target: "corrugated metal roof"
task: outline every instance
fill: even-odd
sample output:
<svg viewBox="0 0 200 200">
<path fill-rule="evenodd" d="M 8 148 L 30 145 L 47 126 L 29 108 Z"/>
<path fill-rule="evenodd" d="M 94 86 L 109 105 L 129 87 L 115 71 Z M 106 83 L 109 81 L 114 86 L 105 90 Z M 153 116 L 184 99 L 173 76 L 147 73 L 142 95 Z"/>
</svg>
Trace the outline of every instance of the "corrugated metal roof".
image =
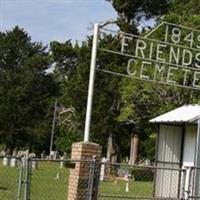
<svg viewBox="0 0 200 200">
<path fill-rule="evenodd" d="M 199 119 L 200 119 L 200 105 L 185 105 L 176 109 L 166 113 L 155 118 L 150 120 L 151 123 L 190 123 L 194 122 Z"/>
</svg>

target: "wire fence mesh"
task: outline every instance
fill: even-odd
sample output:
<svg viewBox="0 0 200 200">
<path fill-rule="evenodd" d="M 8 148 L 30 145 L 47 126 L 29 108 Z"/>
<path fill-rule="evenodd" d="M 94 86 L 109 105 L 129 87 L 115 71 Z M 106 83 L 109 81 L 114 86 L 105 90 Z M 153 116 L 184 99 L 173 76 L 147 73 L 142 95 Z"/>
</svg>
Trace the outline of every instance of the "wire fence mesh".
<svg viewBox="0 0 200 200">
<path fill-rule="evenodd" d="M 0 157 L 0 199 L 3 200 L 14 200 L 19 199 L 19 190 L 20 192 L 19 183 L 21 171 L 21 167 L 22 163 L 21 164 L 21 159 L 16 158 L 12 157 Z"/>
<path fill-rule="evenodd" d="M 54 200 L 58 199 L 61 200 L 66 200 L 67 198 L 68 187 L 69 169 L 64 167 L 63 165 L 63 161 L 58 161 L 38 160 L 32 160 L 30 161 L 32 166 L 31 175 L 30 180 L 31 178 L 30 195 L 30 199 L 39 200 Z"/>
<path fill-rule="evenodd" d="M 92 184 L 94 184 L 93 179 L 94 175 L 91 177 L 93 171 L 94 165 L 92 161 L 88 161 L 80 160 L 76 161 L 68 160 L 50 160 L 32 159 L 30 160 L 32 171 L 31 169 L 30 182 L 31 180 L 30 187 L 30 199 L 37 200 L 57 200 L 76 199 L 87 200 L 92 199 L 92 193 L 93 189 Z M 78 169 L 82 169 L 80 172 Z M 79 171 L 80 173 L 76 173 Z M 79 192 L 72 192 L 77 191 Z M 69 181 L 70 178 L 70 183 Z"/>
<path fill-rule="evenodd" d="M 95 160 L 86 161 L 80 160 L 76 161 L 70 160 L 51 160 L 28 158 L 0 157 L 0 200 L 65 200 L 69 199 L 84 200 L 96 200 L 96 195 L 98 192 L 98 200 L 123 199 L 160 199 L 174 199 L 172 200 L 180 199 L 195 200 L 200 199 L 200 168 L 191 167 L 183 169 L 168 167 L 140 166 L 125 164 L 120 164 L 96 163 Z"/>
<path fill-rule="evenodd" d="M 178 199 L 182 198 L 183 192 L 183 188 L 181 187 L 184 182 L 185 176 L 184 170 L 167 168 L 161 168 L 149 166 L 140 166 L 124 164 L 104 164 L 104 178 L 101 178 L 99 189 L 99 199 L 105 200 L 108 199 L 158 199 L 156 198 L 163 199 Z"/>
<path fill-rule="evenodd" d="M 79 191 L 78 192 L 79 197 L 81 197 L 81 200 L 88 200 L 93 198 L 93 189 L 92 184 L 95 184 L 93 177 L 95 172 L 95 164 L 91 161 L 84 161 L 80 160 L 76 161 L 68 160 L 52 160 L 42 159 L 28 158 L 22 157 L 23 158 L 0 157 L 0 200 L 68 200 L 69 190 Z M 83 168 L 81 174 L 76 172 L 78 168 Z M 72 180 L 69 185 L 70 171 L 71 171 Z M 77 199 L 75 195 L 73 198 Z M 75 173 L 72 173 L 74 169 Z M 73 194 L 77 195 L 77 193 Z"/>
<path fill-rule="evenodd" d="M 200 167 L 190 167 L 192 168 L 188 168 L 189 173 L 188 174 L 189 180 L 190 178 L 189 188 L 188 186 L 189 194 L 189 200 L 195 200 L 200 199 Z"/>
</svg>

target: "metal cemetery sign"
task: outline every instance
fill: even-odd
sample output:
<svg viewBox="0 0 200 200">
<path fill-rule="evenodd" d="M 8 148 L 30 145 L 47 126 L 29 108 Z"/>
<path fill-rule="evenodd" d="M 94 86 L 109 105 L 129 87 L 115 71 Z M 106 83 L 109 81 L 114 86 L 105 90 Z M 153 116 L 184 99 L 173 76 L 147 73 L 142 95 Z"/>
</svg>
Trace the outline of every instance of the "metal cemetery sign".
<svg viewBox="0 0 200 200">
<path fill-rule="evenodd" d="M 102 28 L 109 23 L 103 25 L 95 24 L 91 59 L 89 84 L 88 89 L 88 93 L 86 115 L 84 137 L 85 142 L 89 141 L 92 106 L 95 75 L 96 69 L 98 70 L 113 74 L 146 81 L 154 82 L 192 89 L 200 90 L 200 31 L 195 29 L 170 23 L 163 22 L 152 31 L 147 34 L 146 36 L 142 37 L 135 35 L 122 32 L 117 32 Z M 97 49 L 110 54 L 110 60 L 112 60 L 112 56 L 121 56 L 125 63 L 118 67 L 120 71 L 113 71 L 113 68 L 109 69 L 110 66 L 100 66 L 98 69 L 96 67 L 97 53 Z M 98 46 L 98 40 L 105 32 L 116 35 L 113 40 L 115 40 L 107 47 Z M 119 46 L 119 41 L 121 42 Z"/>
<path fill-rule="evenodd" d="M 120 49 L 104 48 L 99 49 L 105 52 L 116 54 L 127 57 L 126 71 L 122 73 L 116 73 L 111 70 L 101 69 L 101 70 L 106 72 L 138 79 L 172 85 L 186 88 L 195 89 L 200 89 L 200 31 L 195 29 L 164 22 L 160 27 L 155 30 L 162 29 L 159 31 L 154 31 L 149 35 L 145 37 L 140 37 L 136 35 L 119 32 L 120 42 L 121 40 Z M 100 29 L 101 33 L 106 31 L 106 33 L 110 31 L 106 29 Z M 161 38 L 161 40 L 155 39 L 157 38 Z"/>
</svg>

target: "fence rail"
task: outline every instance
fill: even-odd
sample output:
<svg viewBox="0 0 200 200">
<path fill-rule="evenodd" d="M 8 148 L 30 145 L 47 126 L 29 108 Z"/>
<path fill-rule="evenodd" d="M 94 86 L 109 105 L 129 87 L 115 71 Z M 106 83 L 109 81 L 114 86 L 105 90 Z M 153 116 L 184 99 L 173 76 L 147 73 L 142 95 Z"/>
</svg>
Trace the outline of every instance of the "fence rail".
<svg viewBox="0 0 200 200">
<path fill-rule="evenodd" d="M 90 172 L 92 168 L 93 161 L 89 160 L 69 160 L 59 159 L 55 160 L 20 157 L 21 158 L 7 156 L 9 157 L 0 157 L 0 200 L 63 200 L 67 200 L 69 184 L 68 182 L 70 173 L 70 169 L 72 169 L 76 166 L 85 167 Z M 84 195 L 83 200 L 89 199 L 91 187 L 91 180 L 88 176 L 79 183 L 79 189 L 85 189 L 89 191 L 86 197 Z M 73 178 L 76 179 L 76 177 Z"/>
<path fill-rule="evenodd" d="M 189 176 L 188 174 L 190 180 L 189 187 L 189 199 L 194 200 L 198 199 L 200 200 L 200 167 L 192 167 L 188 168 L 189 173 L 188 171 Z"/>
<path fill-rule="evenodd" d="M 87 191 L 87 193 L 82 196 L 82 200 L 93 200 L 93 192 L 98 190 L 98 199 L 101 200 L 139 199 L 148 200 L 171 200 L 181 199 L 194 200 L 200 200 L 200 185 L 199 181 L 200 177 L 200 168 L 193 167 L 181 169 L 176 169 L 175 167 L 135 166 L 137 165 L 121 164 L 97 163 L 93 160 L 51 160 L 21 157 L 20 158 L 12 157 L 0 157 L 0 200 L 68 200 L 68 191 L 74 188 L 74 184 L 69 185 L 70 169 L 77 167 L 82 167 L 86 170 L 85 175 L 78 186 L 80 191 Z M 77 177 L 74 177 L 75 182 Z"/>
<path fill-rule="evenodd" d="M 19 182 L 22 174 L 21 167 L 22 163 L 21 159 L 17 159 L 13 157 L 3 157 L 5 158 L 0 157 L 0 199 L 3 200 L 19 199 L 20 197 L 20 191 Z M 8 166 L 9 164 L 9 168 Z"/>
<path fill-rule="evenodd" d="M 183 198 L 184 194 L 184 190 L 183 186 L 185 181 L 185 169 L 177 169 L 166 167 L 144 166 L 140 166 L 124 164 L 110 164 L 102 163 L 102 167 L 103 173 L 101 171 L 101 180 L 99 188 L 99 198 L 102 199 L 163 199 L 179 199 Z"/>
</svg>

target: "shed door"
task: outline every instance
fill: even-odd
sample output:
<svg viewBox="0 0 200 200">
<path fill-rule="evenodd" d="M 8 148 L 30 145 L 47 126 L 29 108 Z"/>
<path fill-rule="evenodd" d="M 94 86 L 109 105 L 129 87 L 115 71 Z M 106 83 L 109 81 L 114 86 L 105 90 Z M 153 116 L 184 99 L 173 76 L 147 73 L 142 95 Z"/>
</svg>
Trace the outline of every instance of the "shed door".
<svg viewBox="0 0 200 200">
<path fill-rule="evenodd" d="M 160 129 L 158 145 L 157 160 L 157 165 L 158 169 L 156 175 L 156 182 L 155 195 L 156 197 L 177 198 L 179 197 L 180 179 L 180 171 L 178 170 L 180 167 L 181 152 L 182 134 L 182 127 L 177 126 L 161 125 L 160 124 Z M 168 168 L 169 169 L 164 169 L 164 168 Z"/>
<path fill-rule="evenodd" d="M 196 126 L 187 126 L 186 129 L 185 137 L 184 142 L 183 160 L 183 166 L 188 166 L 186 167 L 194 166 L 195 158 L 195 148 L 196 144 L 197 130 Z"/>
</svg>

